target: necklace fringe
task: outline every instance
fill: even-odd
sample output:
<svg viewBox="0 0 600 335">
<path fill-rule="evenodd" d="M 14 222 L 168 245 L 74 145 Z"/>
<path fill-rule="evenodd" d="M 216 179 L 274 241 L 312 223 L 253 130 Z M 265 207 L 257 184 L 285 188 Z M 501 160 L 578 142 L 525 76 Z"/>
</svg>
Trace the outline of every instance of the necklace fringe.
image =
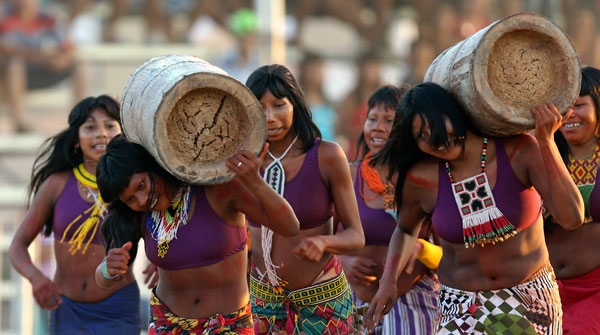
<svg viewBox="0 0 600 335">
<path fill-rule="evenodd" d="M 93 239 L 104 217 L 106 210 L 105 205 L 99 193 L 95 176 L 86 171 L 83 163 L 72 169 L 78 182 L 84 186 L 89 196 L 93 197 L 94 201 L 93 205 L 81 214 L 68 225 L 64 232 L 60 242 L 63 243 L 66 237 L 68 232 L 72 227 L 76 223 L 85 215 L 90 213 L 88 218 L 84 221 L 79 226 L 75 231 L 68 242 L 70 246 L 69 251 L 73 256 L 79 249 L 84 256 L 89 245 Z"/>
<path fill-rule="evenodd" d="M 261 244 L 265 268 L 265 272 L 262 279 L 266 276 L 270 284 L 277 290 L 282 292 L 284 283 L 283 283 L 281 278 L 277 275 L 276 270 L 279 266 L 275 265 L 272 261 L 271 257 L 272 241 L 274 232 L 265 226 L 261 226 Z M 268 153 L 273 160 L 267 167 L 263 177 L 267 184 L 275 190 L 283 198 L 285 185 L 285 171 L 281 162 L 281 161 L 291 149 L 298 138 L 297 134 L 293 140 L 280 157 L 275 157 L 269 150 Z"/>
<path fill-rule="evenodd" d="M 484 137 L 483 142 L 481 156 L 481 172 L 477 175 L 455 183 L 448 160 L 445 163 L 446 170 L 451 183 L 452 190 L 456 204 L 462 219 L 463 235 L 464 244 L 466 248 L 473 247 L 477 245 L 494 244 L 505 240 L 517 234 L 519 231 L 504 215 L 497 206 L 486 173 L 486 166 L 488 139 Z"/>
<path fill-rule="evenodd" d="M 169 242 L 177 238 L 177 232 L 180 227 L 187 224 L 188 220 L 188 214 L 191 196 L 191 186 L 187 185 L 179 190 L 172 202 L 169 209 L 165 211 L 153 211 L 147 216 L 146 229 L 151 232 L 153 237 L 157 242 L 158 248 L 158 256 L 164 258 L 169 248 Z"/>
</svg>

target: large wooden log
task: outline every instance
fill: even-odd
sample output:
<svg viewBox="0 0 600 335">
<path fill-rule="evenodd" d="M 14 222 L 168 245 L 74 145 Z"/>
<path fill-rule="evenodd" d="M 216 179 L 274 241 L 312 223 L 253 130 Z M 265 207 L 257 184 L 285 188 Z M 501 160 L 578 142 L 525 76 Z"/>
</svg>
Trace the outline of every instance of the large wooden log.
<svg viewBox="0 0 600 335">
<path fill-rule="evenodd" d="M 484 133 L 495 136 L 507 136 L 528 131 L 534 127 L 535 119 L 530 111 L 532 107 L 546 103 L 553 103 L 563 114 L 571 106 L 579 93 L 580 85 L 580 66 L 576 51 L 567 35 L 554 23 L 541 15 L 529 13 L 522 13 L 506 17 L 495 22 L 446 50 L 436 58 L 427 71 L 424 80 L 438 83 L 452 92 L 459 100 L 473 121 Z"/>
<path fill-rule="evenodd" d="M 213 184 L 226 182 L 234 178 L 235 174 L 226 167 L 225 160 L 242 149 L 248 150 L 256 154 L 260 152 L 266 139 L 266 127 L 265 116 L 256 98 L 248 88 L 222 70 L 197 57 L 178 55 L 154 57 L 136 69 L 130 77 L 124 91 L 122 99 L 121 116 L 124 132 L 129 139 L 144 146 L 164 168 L 183 181 L 195 184 Z"/>
</svg>

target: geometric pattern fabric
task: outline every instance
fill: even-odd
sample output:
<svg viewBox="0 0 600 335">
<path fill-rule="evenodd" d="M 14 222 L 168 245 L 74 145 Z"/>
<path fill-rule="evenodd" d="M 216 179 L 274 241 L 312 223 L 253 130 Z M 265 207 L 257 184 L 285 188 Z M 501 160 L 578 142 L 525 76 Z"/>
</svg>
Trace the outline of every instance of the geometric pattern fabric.
<svg viewBox="0 0 600 335">
<path fill-rule="evenodd" d="M 552 268 L 548 266 L 534 274 L 531 280 L 511 288 L 476 292 L 463 291 L 442 285 L 440 293 L 440 308 L 437 323 L 437 335 L 471 334 L 478 335 L 540 335 L 544 334 L 555 335 L 562 334 L 562 312 L 558 289 Z"/>
<path fill-rule="evenodd" d="M 594 154 L 590 159 L 578 160 L 573 159 L 569 157 L 568 169 L 572 178 L 576 185 L 595 184 L 598 167 L 598 160 L 600 153 L 599 147 L 596 147 Z"/>
</svg>

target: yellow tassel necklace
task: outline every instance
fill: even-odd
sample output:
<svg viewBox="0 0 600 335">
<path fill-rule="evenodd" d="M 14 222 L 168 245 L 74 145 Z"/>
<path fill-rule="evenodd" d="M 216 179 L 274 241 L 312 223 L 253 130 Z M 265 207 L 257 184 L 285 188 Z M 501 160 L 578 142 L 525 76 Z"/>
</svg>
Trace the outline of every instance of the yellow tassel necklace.
<svg viewBox="0 0 600 335">
<path fill-rule="evenodd" d="M 63 243 L 71 227 L 82 218 L 82 216 L 90 213 L 88 218 L 82 222 L 73 234 L 68 242 L 70 246 L 69 252 L 73 255 L 79 250 L 84 254 L 95 235 L 103 219 L 106 208 L 104 203 L 99 194 L 95 176 L 86 171 L 83 162 L 74 168 L 73 172 L 78 182 L 84 187 L 87 192 L 88 196 L 94 198 L 94 204 L 86 210 L 70 223 L 65 230 L 62 238 L 60 242 Z"/>
</svg>

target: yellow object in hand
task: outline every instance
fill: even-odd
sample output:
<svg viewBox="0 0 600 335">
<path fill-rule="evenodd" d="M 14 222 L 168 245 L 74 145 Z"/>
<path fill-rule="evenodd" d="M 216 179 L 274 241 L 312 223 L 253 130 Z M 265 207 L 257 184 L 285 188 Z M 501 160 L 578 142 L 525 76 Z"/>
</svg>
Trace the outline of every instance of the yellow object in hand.
<svg viewBox="0 0 600 335">
<path fill-rule="evenodd" d="M 443 252 L 441 247 L 433 244 L 423 239 L 419 238 L 418 240 L 423 244 L 423 247 L 417 258 L 420 261 L 427 267 L 430 269 L 436 269 L 438 266 L 442 257 Z"/>
</svg>

